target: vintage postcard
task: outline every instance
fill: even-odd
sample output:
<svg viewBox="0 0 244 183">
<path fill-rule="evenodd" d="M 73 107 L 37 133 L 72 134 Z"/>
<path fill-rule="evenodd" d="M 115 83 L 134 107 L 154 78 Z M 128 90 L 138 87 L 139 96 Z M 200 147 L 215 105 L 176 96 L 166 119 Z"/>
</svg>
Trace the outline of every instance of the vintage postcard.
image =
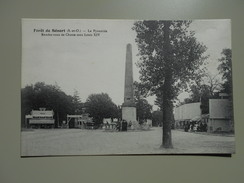
<svg viewBox="0 0 244 183">
<path fill-rule="evenodd" d="M 21 90 L 21 157 L 47 156 L 86 155 L 133 155 L 146 154 L 150 155 L 161 154 L 230 154 L 235 153 L 235 141 L 233 109 L 232 74 L 231 20 L 145 20 L 59 19 L 22 19 L 22 47 Z"/>
</svg>

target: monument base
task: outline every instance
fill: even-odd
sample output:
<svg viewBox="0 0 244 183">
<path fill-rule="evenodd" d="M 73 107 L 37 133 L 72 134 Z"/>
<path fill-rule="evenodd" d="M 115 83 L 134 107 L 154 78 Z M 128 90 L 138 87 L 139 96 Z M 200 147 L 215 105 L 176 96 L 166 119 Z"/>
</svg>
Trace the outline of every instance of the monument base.
<svg viewBox="0 0 244 183">
<path fill-rule="evenodd" d="M 136 118 L 136 107 L 122 107 L 122 119 L 127 121 L 127 123 L 131 122 L 135 122 L 137 121 Z"/>
</svg>

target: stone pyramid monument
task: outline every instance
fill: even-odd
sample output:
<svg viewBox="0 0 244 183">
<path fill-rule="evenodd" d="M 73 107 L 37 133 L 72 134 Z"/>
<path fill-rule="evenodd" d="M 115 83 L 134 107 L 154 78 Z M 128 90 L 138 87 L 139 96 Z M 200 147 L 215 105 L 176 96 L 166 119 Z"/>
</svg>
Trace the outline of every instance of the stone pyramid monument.
<svg viewBox="0 0 244 183">
<path fill-rule="evenodd" d="M 125 72 L 125 76 L 124 95 L 124 102 L 122 105 L 122 120 L 126 120 L 128 122 L 126 123 L 137 124 L 136 115 L 136 105 L 134 101 L 134 96 L 133 77 L 133 71 L 132 52 L 132 48 L 131 44 L 127 44 L 126 51 L 126 55 Z"/>
</svg>

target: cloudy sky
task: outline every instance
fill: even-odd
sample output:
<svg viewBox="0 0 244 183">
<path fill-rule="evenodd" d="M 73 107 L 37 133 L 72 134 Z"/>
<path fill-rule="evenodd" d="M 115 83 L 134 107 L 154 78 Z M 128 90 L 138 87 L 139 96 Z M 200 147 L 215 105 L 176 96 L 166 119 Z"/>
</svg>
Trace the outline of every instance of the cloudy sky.
<svg viewBox="0 0 244 183">
<path fill-rule="evenodd" d="M 22 88 L 28 85 L 38 82 L 44 82 L 47 84 L 53 84 L 57 83 L 66 94 L 73 95 L 75 90 L 77 90 L 83 103 L 91 93 L 99 93 L 103 92 L 108 94 L 117 105 L 121 105 L 123 102 L 125 65 L 126 47 L 128 43 L 132 44 L 132 50 L 134 66 L 133 68 L 134 80 L 139 80 L 139 71 L 135 64 L 138 60 L 137 54 L 138 52 L 135 42 L 135 33 L 131 28 L 133 25 L 134 20 L 39 20 L 23 19 L 22 24 Z M 205 20 L 195 21 L 191 25 L 191 30 L 195 30 L 197 39 L 209 48 L 206 54 L 210 55 L 209 60 L 209 72 L 215 74 L 218 63 L 217 61 L 223 48 L 231 48 L 231 26 L 229 20 Z M 54 36 L 52 29 L 59 30 L 65 30 L 65 32 L 59 32 L 65 36 Z M 94 31 L 102 31 L 99 36 L 94 36 Z M 151 104 L 154 104 L 154 97 L 148 99 Z M 179 98 L 183 99 L 186 94 L 182 94 Z M 76 34 L 76 36 L 67 35 L 67 33 L 72 34 Z M 83 36 L 77 36 L 77 34 L 83 34 Z M 91 33 L 93 36 L 86 36 Z M 45 31 L 49 28 L 50 32 Z"/>
</svg>

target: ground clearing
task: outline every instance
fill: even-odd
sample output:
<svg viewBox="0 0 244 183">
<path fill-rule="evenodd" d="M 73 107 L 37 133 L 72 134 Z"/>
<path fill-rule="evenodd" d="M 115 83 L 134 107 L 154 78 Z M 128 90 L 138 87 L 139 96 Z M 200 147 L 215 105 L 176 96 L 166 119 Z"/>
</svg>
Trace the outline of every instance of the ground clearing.
<svg viewBox="0 0 244 183">
<path fill-rule="evenodd" d="M 196 153 L 224 153 L 226 154 L 233 153 L 235 148 L 234 137 L 228 136 L 219 136 L 199 134 L 172 130 L 173 143 L 174 149 L 164 149 L 160 148 L 162 135 L 162 129 L 158 127 L 159 128 L 153 128 L 149 131 L 139 131 L 117 132 L 106 132 L 103 130 L 92 130 L 70 129 L 40 129 L 21 132 L 21 156 L 34 156 L 77 155 L 124 154 L 180 154 L 185 153 L 189 154 Z"/>
</svg>

